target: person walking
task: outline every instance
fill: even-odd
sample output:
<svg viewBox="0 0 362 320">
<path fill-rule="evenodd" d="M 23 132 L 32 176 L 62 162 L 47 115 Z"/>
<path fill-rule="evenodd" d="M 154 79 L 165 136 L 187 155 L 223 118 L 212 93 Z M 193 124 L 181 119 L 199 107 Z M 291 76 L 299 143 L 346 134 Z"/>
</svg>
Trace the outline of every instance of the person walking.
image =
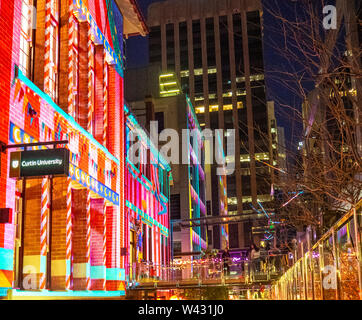
<svg viewBox="0 0 362 320">
<path fill-rule="evenodd" d="M 231 257 L 230 254 L 228 247 L 226 247 L 222 254 L 223 263 L 223 267 L 224 273 L 226 269 L 226 275 L 229 276 L 230 272 L 230 265 L 229 265 Z"/>
<path fill-rule="evenodd" d="M 260 256 L 260 249 L 253 243 L 251 246 L 250 256 L 252 267 L 253 272 L 259 272 Z"/>
</svg>

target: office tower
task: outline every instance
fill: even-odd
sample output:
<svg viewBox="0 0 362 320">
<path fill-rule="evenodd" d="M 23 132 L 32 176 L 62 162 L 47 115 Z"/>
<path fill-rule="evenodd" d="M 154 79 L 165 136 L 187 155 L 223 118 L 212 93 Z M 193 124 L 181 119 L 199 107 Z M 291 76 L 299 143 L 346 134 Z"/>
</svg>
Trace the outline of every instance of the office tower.
<svg viewBox="0 0 362 320">
<path fill-rule="evenodd" d="M 270 112 L 266 100 L 264 73 L 262 32 L 262 10 L 261 1 L 249 0 L 236 0 L 232 1 L 220 0 L 176 0 L 154 3 L 149 8 L 148 13 L 150 64 L 158 63 L 163 73 L 175 72 L 184 92 L 189 95 L 202 128 L 217 129 L 235 129 L 235 141 L 236 145 L 235 156 L 227 159 L 235 162 L 235 173 L 227 177 L 228 214 L 240 215 L 241 222 L 229 225 L 229 244 L 231 248 L 246 248 L 254 239 L 251 231 L 253 225 L 265 224 L 265 219 L 257 222 L 259 216 L 256 211 L 260 210 L 262 205 L 266 211 L 273 211 L 273 198 L 272 193 L 273 175 L 270 168 L 264 163 L 273 164 L 276 160 L 273 148 L 277 145 L 270 141 L 270 130 L 273 126 L 277 131 L 274 114 Z M 215 191 L 208 191 L 207 201 L 219 197 Z M 219 205 L 213 204 L 211 208 L 213 216 L 219 215 Z M 213 226 L 213 237 L 219 238 L 220 226 Z M 210 175 L 214 177 L 215 165 L 210 169 Z"/>
</svg>

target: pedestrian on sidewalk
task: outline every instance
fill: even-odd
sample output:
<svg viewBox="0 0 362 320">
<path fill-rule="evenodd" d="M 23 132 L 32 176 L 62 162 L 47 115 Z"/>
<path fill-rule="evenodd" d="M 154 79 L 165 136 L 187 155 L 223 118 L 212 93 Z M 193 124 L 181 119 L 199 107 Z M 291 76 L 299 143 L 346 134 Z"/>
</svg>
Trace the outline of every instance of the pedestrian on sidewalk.
<svg viewBox="0 0 362 320">
<path fill-rule="evenodd" d="M 253 272 L 259 272 L 260 262 L 260 249 L 253 243 L 251 246 L 250 256 L 252 267 Z"/>
<path fill-rule="evenodd" d="M 229 249 L 230 248 L 226 247 L 222 255 L 223 263 L 223 267 L 224 273 L 226 269 L 226 275 L 229 276 L 230 274 L 230 261 L 231 257 L 230 254 Z"/>
</svg>

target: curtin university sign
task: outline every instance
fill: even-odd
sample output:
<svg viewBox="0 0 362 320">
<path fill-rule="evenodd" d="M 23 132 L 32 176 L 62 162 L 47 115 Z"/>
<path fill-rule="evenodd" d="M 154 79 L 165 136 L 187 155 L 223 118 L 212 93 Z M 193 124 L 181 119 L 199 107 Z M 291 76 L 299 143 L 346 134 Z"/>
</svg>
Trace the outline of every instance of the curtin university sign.
<svg viewBox="0 0 362 320">
<path fill-rule="evenodd" d="M 29 177 L 40 177 L 50 175 L 67 176 L 69 171 L 69 150 L 64 148 L 57 149 L 51 149 L 35 151 L 23 151 L 11 153 L 10 160 L 10 178 Z"/>
</svg>

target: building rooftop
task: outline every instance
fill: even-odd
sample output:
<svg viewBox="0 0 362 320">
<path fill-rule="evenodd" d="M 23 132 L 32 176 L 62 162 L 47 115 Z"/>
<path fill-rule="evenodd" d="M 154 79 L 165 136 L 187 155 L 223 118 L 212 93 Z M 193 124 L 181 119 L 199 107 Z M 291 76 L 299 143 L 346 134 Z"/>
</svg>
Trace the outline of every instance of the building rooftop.
<svg viewBox="0 0 362 320">
<path fill-rule="evenodd" d="M 169 0 L 167 1 L 161 1 L 152 3 L 148 8 L 148 17 L 147 21 L 149 27 L 160 25 L 162 23 L 170 23 L 184 21 L 190 18 L 193 19 L 198 19 L 201 17 L 213 17 L 216 15 L 225 15 L 229 12 L 236 13 L 244 9 L 248 12 L 258 10 L 262 10 L 261 0 Z"/>
<path fill-rule="evenodd" d="M 124 34 L 125 38 L 132 36 L 138 36 L 136 35 L 146 36 L 148 33 L 148 28 L 146 24 L 145 19 L 138 5 L 137 0 L 115 0 L 119 8 L 123 15 L 124 19 Z"/>
</svg>

